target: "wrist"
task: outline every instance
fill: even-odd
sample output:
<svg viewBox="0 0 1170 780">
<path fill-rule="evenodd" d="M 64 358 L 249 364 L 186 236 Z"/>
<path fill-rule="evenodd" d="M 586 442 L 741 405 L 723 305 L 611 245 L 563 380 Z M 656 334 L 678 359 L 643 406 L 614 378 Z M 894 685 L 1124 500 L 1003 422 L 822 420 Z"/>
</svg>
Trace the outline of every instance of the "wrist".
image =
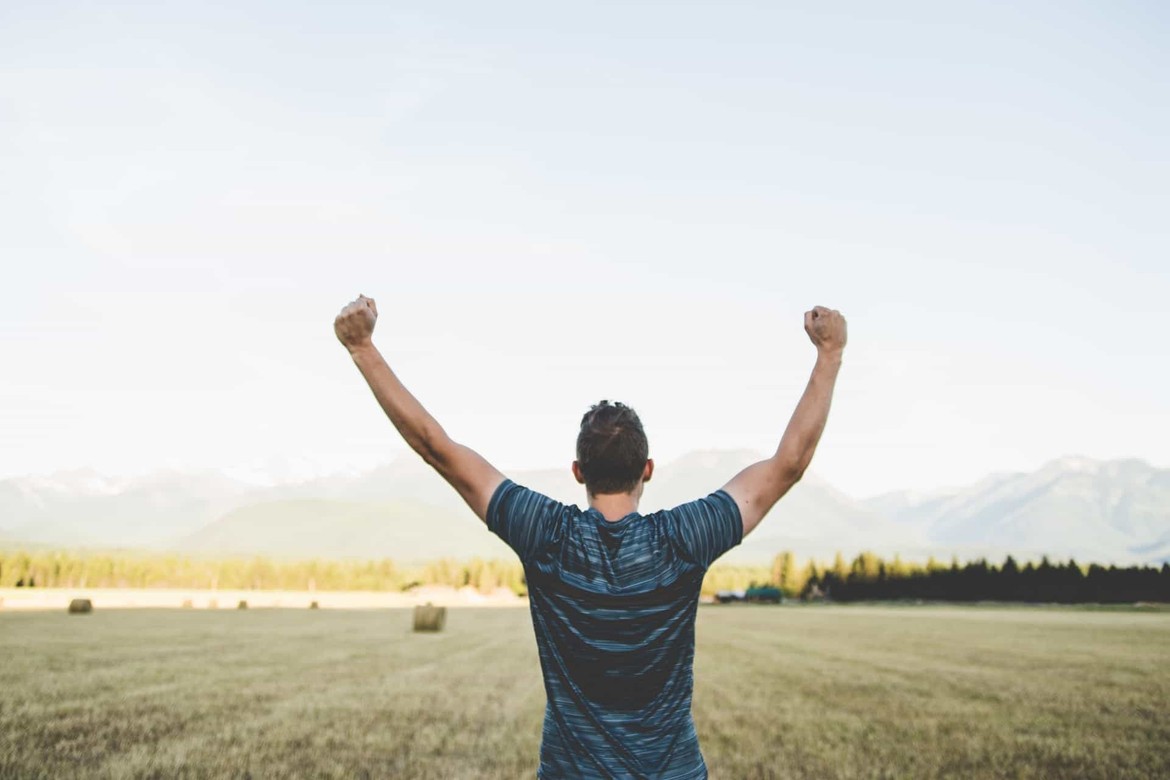
<svg viewBox="0 0 1170 780">
<path fill-rule="evenodd" d="M 825 348 L 818 349 L 817 363 L 829 366 L 839 367 L 842 361 L 843 351 L 843 347 Z"/>
<path fill-rule="evenodd" d="M 372 340 L 367 340 L 355 345 L 345 345 L 351 357 L 355 362 L 359 362 L 367 358 L 378 354 L 376 348 L 373 344 Z"/>
</svg>

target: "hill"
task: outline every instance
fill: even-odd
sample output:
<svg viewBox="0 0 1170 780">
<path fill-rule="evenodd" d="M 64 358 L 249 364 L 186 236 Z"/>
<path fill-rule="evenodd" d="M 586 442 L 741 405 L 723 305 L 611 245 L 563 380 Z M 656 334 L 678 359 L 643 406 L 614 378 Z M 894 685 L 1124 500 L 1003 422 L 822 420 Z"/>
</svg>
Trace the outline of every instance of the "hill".
<svg viewBox="0 0 1170 780">
<path fill-rule="evenodd" d="M 188 473 L 167 471 L 132 479 L 111 479 L 91 470 L 60 472 L 49 477 L 23 477 L 0 480 L 0 532 L 15 540 L 66 547 L 167 547 L 177 539 L 204 526 L 247 499 L 253 488 L 215 472 Z"/>
<path fill-rule="evenodd" d="M 1113 560 L 1157 562 L 1170 559 L 1170 470 L 1155 468 L 1140 460 L 1097 461 L 1079 457 L 1068 457 L 1052 461 L 1035 472 L 993 475 L 969 486 L 918 496 L 906 493 L 885 494 L 868 501 L 866 505 L 925 538 L 927 546 L 971 553 L 983 550 L 1037 556 L 1045 554 L 1089 560 Z"/>
<path fill-rule="evenodd" d="M 408 501 L 368 503 L 320 499 L 288 499 L 257 503 L 236 509 L 182 540 L 180 546 L 183 551 L 214 554 L 239 554 L 260 553 L 282 557 L 367 558 L 391 558 L 401 562 L 417 562 L 444 557 L 505 557 L 511 552 L 497 537 L 487 532 L 470 512 L 454 512 Z"/>
<path fill-rule="evenodd" d="M 161 549 L 195 553 L 336 557 L 391 557 L 409 562 L 437 557 L 507 556 L 506 548 L 481 525 L 444 481 L 414 456 L 406 456 L 364 473 L 326 477 L 270 487 L 253 486 L 214 472 L 165 472 L 130 480 L 113 480 L 89 471 L 0 480 L 0 536 L 10 544 Z M 1028 473 L 992 475 L 968 486 L 928 493 L 893 492 L 859 502 L 810 473 L 781 501 L 755 533 L 725 558 L 730 562 L 764 562 L 782 549 L 820 558 L 866 550 L 913 559 L 930 556 L 1051 557 L 1121 563 L 1170 561 L 1170 472 L 1137 460 L 1098 461 L 1065 457 Z M 695 452 L 658 467 L 641 503 L 645 513 L 679 504 L 715 491 L 759 455 L 746 451 Z M 584 504 L 584 491 L 566 468 L 512 472 L 513 480 L 567 503 Z"/>
</svg>

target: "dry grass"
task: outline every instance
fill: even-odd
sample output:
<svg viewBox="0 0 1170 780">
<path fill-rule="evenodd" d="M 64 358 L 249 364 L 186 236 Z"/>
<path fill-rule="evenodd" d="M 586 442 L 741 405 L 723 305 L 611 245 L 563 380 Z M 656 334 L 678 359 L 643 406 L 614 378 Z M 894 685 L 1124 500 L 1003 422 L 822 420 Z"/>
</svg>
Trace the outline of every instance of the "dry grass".
<svg viewBox="0 0 1170 780">
<path fill-rule="evenodd" d="M 99 610 L 81 621 L 60 612 L 0 613 L 0 777 L 311 777 L 492 778 L 533 777 L 544 699 L 527 610 L 452 610 L 444 633 L 415 634 L 409 611 L 254 610 Z M 707 607 L 700 610 L 695 715 L 705 755 L 714 778 L 828 777 L 1156 777 L 1170 774 L 1170 614 L 1062 609 L 771 607 Z"/>
</svg>

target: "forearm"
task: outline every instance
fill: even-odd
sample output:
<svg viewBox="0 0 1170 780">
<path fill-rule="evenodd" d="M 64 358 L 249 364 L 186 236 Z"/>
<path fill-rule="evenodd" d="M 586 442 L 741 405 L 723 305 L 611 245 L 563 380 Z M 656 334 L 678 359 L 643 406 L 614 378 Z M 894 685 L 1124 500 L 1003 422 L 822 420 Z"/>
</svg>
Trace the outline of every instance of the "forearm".
<svg viewBox="0 0 1170 780">
<path fill-rule="evenodd" d="M 334 332 L 351 356 L 386 415 L 408 444 L 456 490 L 481 520 L 486 520 L 491 497 L 505 477 L 479 454 L 470 448 L 452 441 L 443 429 L 422 405 L 404 386 L 372 343 L 372 335 L 377 318 L 377 308 L 374 300 L 362 295 L 344 307 L 334 320 Z"/>
<path fill-rule="evenodd" d="M 801 477 L 811 461 L 826 424 L 836 380 L 841 366 L 842 354 L 840 350 L 818 351 L 818 356 L 807 386 L 788 424 L 773 458 L 773 468 L 795 481 Z"/>
<path fill-rule="evenodd" d="M 362 374 L 382 409 L 410 447 L 432 465 L 449 441 L 446 433 L 436 420 L 407 389 L 398 378 L 371 341 L 350 351 L 351 357 Z"/>
<path fill-rule="evenodd" d="M 819 306 L 805 313 L 805 329 L 817 349 L 817 360 L 807 385 L 788 424 L 775 453 L 772 457 L 753 464 L 736 475 L 724 488 L 738 505 L 743 523 L 745 535 L 753 530 L 778 500 L 801 479 L 813 456 L 826 422 L 847 336 L 845 320 L 838 311 Z"/>
</svg>

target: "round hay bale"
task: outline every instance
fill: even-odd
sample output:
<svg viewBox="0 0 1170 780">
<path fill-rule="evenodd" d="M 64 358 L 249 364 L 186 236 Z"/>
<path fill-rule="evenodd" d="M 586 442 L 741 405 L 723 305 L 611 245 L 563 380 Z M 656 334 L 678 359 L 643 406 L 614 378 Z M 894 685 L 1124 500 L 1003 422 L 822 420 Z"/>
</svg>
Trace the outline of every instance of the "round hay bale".
<svg viewBox="0 0 1170 780">
<path fill-rule="evenodd" d="M 248 608 L 248 602 L 245 600 L 240 600 L 237 605 L 237 609 L 243 610 Z"/>
<path fill-rule="evenodd" d="M 68 614 L 90 614 L 93 610 L 93 605 L 91 599 L 81 598 L 77 598 L 70 601 L 68 608 Z"/>
<path fill-rule="evenodd" d="M 190 598 L 182 601 L 181 607 L 185 609 L 189 609 L 193 608 L 193 602 Z"/>
<path fill-rule="evenodd" d="M 417 632 L 421 631 L 434 632 L 442 631 L 445 625 L 446 613 L 446 607 L 436 607 L 429 602 L 425 605 L 421 605 L 414 608 L 413 621 L 413 629 Z"/>
<path fill-rule="evenodd" d="M 314 609 L 319 609 L 319 605 L 318 601 L 315 600 L 310 602 L 309 609 L 310 609 L 316 610 Z"/>
</svg>

